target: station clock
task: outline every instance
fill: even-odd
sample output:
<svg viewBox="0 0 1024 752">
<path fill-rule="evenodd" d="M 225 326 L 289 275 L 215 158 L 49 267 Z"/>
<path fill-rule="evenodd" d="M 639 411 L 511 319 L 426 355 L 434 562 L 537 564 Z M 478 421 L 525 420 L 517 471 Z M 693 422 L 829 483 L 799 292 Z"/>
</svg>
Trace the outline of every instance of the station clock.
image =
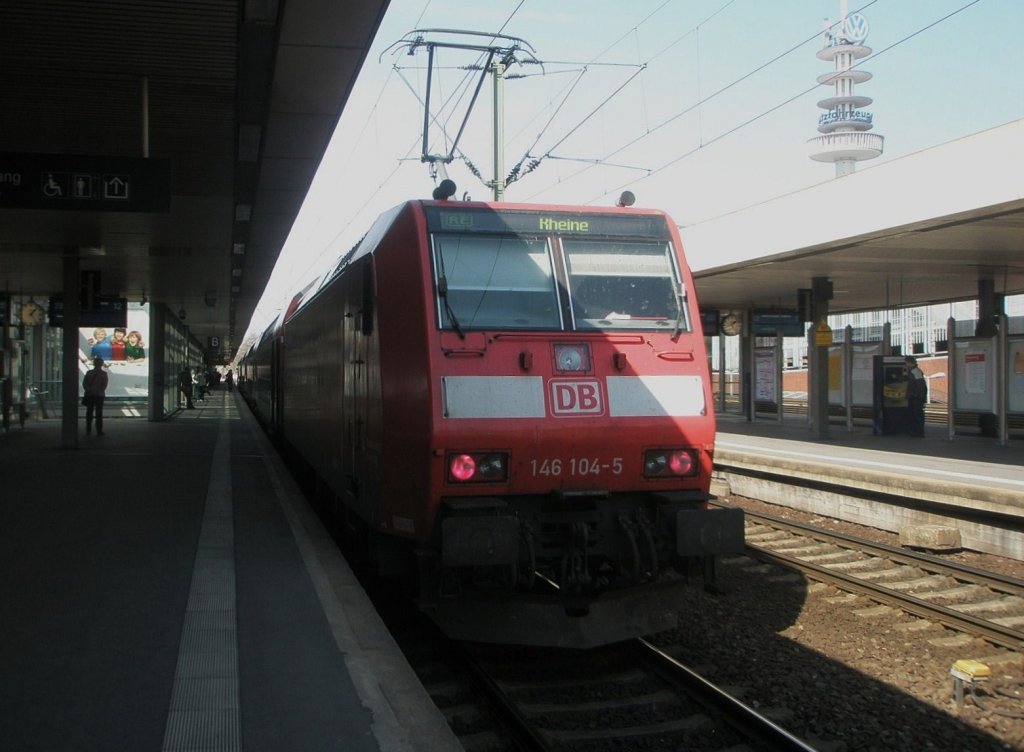
<svg viewBox="0 0 1024 752">
<path fill-rule="evenodd" d="M 46 313 L 44 309 L 34 301 L 30 300 L 21 306 L 20 315 L 21 322 L 26 325 L 33 326 L 37 326 L 43 324 L 46 318 Z"/>
<path fill-rule="evenodd" d="M 721 320 L 720 326 L 722 334 L 729 336 L 734 336 L 742 333 L 742 322 L 739 316 L 731 313 L 724 316 Z"/>
</svg>

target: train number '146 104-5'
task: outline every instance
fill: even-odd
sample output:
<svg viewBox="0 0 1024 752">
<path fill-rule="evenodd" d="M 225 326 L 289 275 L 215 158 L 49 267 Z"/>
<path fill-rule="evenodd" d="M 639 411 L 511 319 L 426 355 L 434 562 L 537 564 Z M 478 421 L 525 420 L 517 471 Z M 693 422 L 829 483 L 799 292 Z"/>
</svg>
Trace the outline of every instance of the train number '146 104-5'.
<svg viewBox="0 0 1024 752">
<path fill-rule="evenodd" d="M 532 459 L 530 464 L 532 476 L 560 476 L 564 474 L 576 476 L 598 475 L 609 472 L 616 475 L 620 474 L 623 469 L 623 461 L 621 457 L 613 457 L 603 463 L 599 458 L 573 457 L 568 459 L 554 458 Z"/>
</svg>

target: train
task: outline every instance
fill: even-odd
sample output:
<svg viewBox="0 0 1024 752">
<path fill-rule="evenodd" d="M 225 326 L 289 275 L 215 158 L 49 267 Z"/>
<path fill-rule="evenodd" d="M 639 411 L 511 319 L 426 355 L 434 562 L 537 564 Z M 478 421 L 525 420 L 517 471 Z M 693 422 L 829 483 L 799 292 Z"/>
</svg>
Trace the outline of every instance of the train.
<svg viewBox="0 0 1024 752">
<path fill-rule="evenodd" d="M 675 223 L 662 211 L 627 206 L 597 207 L 460 201 L 436 197 L 405 201 L 380 216 L 363 238 L 318 280 L 301 292 L 236 365 L 239 389 L 261 423 L 327 494 L 320 506 L 368 554 L 378 572 L 409 585 L 416 602 L 444 631 L 456 639 L 585 649 L 673 627 L 676 620 L 676 589 L 701 583 L 713 589 L 715 557 L 743 551 L 743 511 L 709 506 L 716 423 L 705 343 L 694 285 Z"/>
</svg>

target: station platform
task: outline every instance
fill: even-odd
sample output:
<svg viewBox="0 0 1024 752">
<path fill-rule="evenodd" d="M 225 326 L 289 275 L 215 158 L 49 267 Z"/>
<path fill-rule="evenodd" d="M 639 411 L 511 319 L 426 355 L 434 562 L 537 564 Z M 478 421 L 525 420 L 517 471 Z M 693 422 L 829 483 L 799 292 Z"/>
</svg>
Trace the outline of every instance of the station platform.
<svg viewBox="0 0 1024 752">
<path fill-rule="evenodd" d="M 731 492 L 896 532 L 909 524 L 955 525 L 963 531 L 965 547 L 1024 560 L 1024 439 L 1012 438 L 1003 445 L 996 439 L 966 433 L 950 439 L 946 425 L 926 425 L 924 439 L 902 435 L 873 435 L 872 427 L 831 423 L 825 438 L 820 438 L 810 429 L 805 415 L 747 421 L 742 415 L 719 414 L 715 456 L 716 472 L 729 483 Z M 778 480 L 800 486 L 800 492 L 779 490 Z"/>
<path fill-rule="evenodd" d="M 14 750 L 268 750 L 458 750 L 462 748 L 399 651 L 348 566 L 304 500 L 236 392 L 214 391 L 193 410 L 182 410 L 160 424 L 122 416 L 108 400 L 103 436 L 80 436 L 78 450 L 61 449 L 60 419 L 38 420 L 0 434 L 0 748 Z"/>
</svg>

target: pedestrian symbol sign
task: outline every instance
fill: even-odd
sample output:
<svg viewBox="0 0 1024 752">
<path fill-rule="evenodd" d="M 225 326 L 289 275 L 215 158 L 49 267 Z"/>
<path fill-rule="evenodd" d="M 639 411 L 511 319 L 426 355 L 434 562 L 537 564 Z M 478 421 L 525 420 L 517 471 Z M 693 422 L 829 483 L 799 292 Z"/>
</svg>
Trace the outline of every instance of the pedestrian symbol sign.
<svg viewBox="0 0 1024 752">
<path fill-rule="evenodd" d="M 74 175 L 73 182 L 73 196 L 77 199 L 90 199 L 97 198 L 95 184 L 94 176 L 90 174 L 83 174 L 79 173 Z"/>
</svg>

